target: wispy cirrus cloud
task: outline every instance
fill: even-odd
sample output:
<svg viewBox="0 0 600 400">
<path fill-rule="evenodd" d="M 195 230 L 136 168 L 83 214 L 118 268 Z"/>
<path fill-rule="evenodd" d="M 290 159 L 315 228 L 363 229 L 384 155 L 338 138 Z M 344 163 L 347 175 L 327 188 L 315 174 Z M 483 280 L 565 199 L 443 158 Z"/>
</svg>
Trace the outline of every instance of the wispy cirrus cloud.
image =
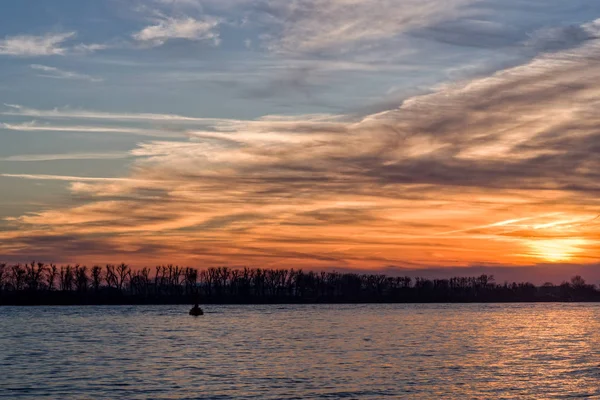
<svg viewBox="0 0 600 400">
<path fill-rule="evenodd" d="M 31 64 L 30 68 L 39 72 L 38 76 L 49 78 L 58 79 L 78 80 L 82 80 L 92 82 L 101 82 L 104 80 L 102 78 L 94 77 L 89 75 L 71 71 L 69 71 L 45 65 L 37 64 Z"/>
<path fill-rule="evenodd" d="M 147 182 L 131 178 L 107 177 L 91 177 L 77 176 L 59 175 L 37 174 L 8 174 L 2 173 L 0 177 L 25 179 L 32 180 L 53 180 L 73 182 L 139 182 Z M 148 183 L 152 183 L 150 180 Z"/>
<path fill-rule="evenodd" d="M 0 40 L 0 55 L 6 55 L 26 57 L 61 55 L 67 54 L 68 49 L 64 46 L 64 42 L 74 38 L 77 32 L 65 32 L 63 33 L 49 33 L 41 36 L 25 35 L 8 36 Z"/>
<path fill-rule="evenodd" d="M 392 0 L 302 0 L 290 2 L 268 1 L 263 6 L 269 13 L 271 23 L 279 26 L 274 33 L 270 35 L 270 47 L 275 50 L 290 52 L 311 52 L 328 50 L 337 53 L 347 51 L 361 45 L 367 45 L 379 41 L 392 39 L 411 30 L 431 25 L 446 20 L 456 18 L 468 12 L 464 6 L 477 2 L 477 0 L 409 0 L 400 2 Z"/>
<path fill-rule="evenodd" d="M 0 39 L 0 55 L 20 57 L 64 56 L 68 54 L 87 54 L 102 50 L 108 49 L 110 46 L 106 44 L 94 43 L 67 44 L 77 36 L 77 31 L 68 32 L 49 33 L 42 35 L 17 35 L 7 36 L 3 39 Z"/>
<path fill-rule="evenodd" d="M 0 111 L 0 115 L 56 119 L 84 119 L 101 120 L 126 121 L 174 122 L 189 123 L 214 123 L 224 120 L 216 118 L 201 118 L 172 114 L 140 113 L 132 113 L 110 112 L 84 110 L 65 107 L 48 110 L 35 109 L 16 104 L 5 104 L 3 105 L 8 109 L 4 111 Z"/>
<path fill-rule="evenodd" d="M 14 155 L 6 157 L 0 157 L 0 161 L 21 162 L 59 161 L 60 160 L 106 160 L 128 158 L 132 156 L 129 152 L 107 152 L 105 153 L 70 153 L 48 154 L 26 154 Z"/>
<path fill-rule="evenodd" d="M 202 7 L 202 0 L 150 0 L 158 6 L 177 8 L 188 8 L 197 9 Z"/>
<path fill-rule="evenodd" d="M 0 129 L 25 132 L 69 132 L 92 133 L 125 134 L 159 137 L 179 137 L 183 136 L 183 132 L 179 132 L 165 129 L 161 130 L 145 128 L 118 126 L 98 126 L 76 125 L 61 125 L 39 124 L 34 121 L 23 123 L 0 123 Z"/>
<path fill-rule="evenodd" d="M 217 46 L 220 40 L 217 28 L 220 22 L 218 19 L 206 17 L 202 19 L 197 19 L 190 17 L 182 17 L 178 18 L 170 17 L 164 17 L 155 21 L 155 24 L 146 27 L 131 36 L 136 40 L 141 43 L 153 46 L 160 46 L 164 44 L 169 40 L 180 39 L 192 41 L 208 41 Z"/>
<path fill-rule="evenodd" d="M 111 46 L 107 44 L 95 43 L 87 44 L 81 43 L 76 45 L 71 48 L 72 52 L 76 54 L 86 54 L 93 53 L 98 51 L 105 50 L 111 48 Z"/>
</svg>

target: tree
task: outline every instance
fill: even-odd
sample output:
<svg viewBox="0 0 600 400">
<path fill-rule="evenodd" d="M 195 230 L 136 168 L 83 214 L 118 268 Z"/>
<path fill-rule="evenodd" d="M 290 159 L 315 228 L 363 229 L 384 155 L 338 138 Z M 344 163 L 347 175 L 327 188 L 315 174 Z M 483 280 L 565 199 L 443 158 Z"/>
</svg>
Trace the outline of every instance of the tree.
<svg viewBox="0 0 600 400">
<path fill-rule="evenodd" d="M 39 263 L 31 262 L 29 265 L 25 264 L 26 274 L 26 284 L 29 290 L 36 291 L 39 287 L 41 283 L 43 275 L 46 269 L 44 263 Z"/>
<path fill-rule="evenodd" d="M 578 275 L 571 278 L 571 286 L 575 289 L 581 289 L 586 287 L 586 281 L 580 276 Z"/>
<path fill-rule="evenodd" d="M 113 287 L 116 288 L 118 287 L 118 280 L 117 276 L 115 272 L 115 266 L 111 264 L 107 264 L 105 267 L 105 280 L 109 289 Z"/>
<path fill-rule="evenodd" d="M 117 289 L 122 290 L 131 271 L 130 270 L 129 266 L 123 263 L 121 263 L 117 268 L 117 278 L 118 276 Z"/>
<path fill-rule="evenodd" d="M 150 282 L 150 269 L 148 268 L 143 268 L 140 272 L 139 276 L 140 276 L 143 288 L 143 291 L 145 295 L 147 295 L 149 290 Z"/>
<path fill-rule="evenodd" d="M 94 293 L 85 296 L 86 300 L 105 301 L 125 301 L 138 302 L 152 293 L 159 299 L 170 302 L 187 302 L 199 295 L 206 295 L 209 300 L 214 293 L 213 301 L 235 301 L 250 302 L 272 300 L 311 302 L 338 301 L 395 302 L 417 301 L 421 302 L 442 301 L 458 302 L 469 301 L 587 301 L 600 301 L 600 290 L 594 285 L 588 285 L 581 276 L 576 276 L 559 286 L 555 286 L 550 283 L 537 287 L 530 282 L 498 285 L 490 274 L 471 277 L 455 277 L 448 279 L 434 279 L 416 278 L 413 286 L 411 277 L 390 277 L 379 274 L 364 274 L 277 269 L 213 267 L 199 271 L 189 267 L 183 268 L 172 265 L 156 267 L 156 272 L 153 278 L 156 292 L 152 292 L 151 272 L 149 268 L 134 270 L 124 263 L 116 266 L 108 264 L 105 269 L 94 265 L 89 276 L 87 267 L 78 265 L 58 267 L 35 262 L 30 264 L 0 265 L 0 303 L 5 304 L 12 302 L 26 302 L 30 296 L 17 293 L 22 291 L 39 292 L 36 301 L 53 300 L 56 296 L 62 301 L 74 302 L 82 300 L 81 293 L 93 287 Z M 55 287 L 55 280 L 64 293 L 59 296 L 51 293 Z M 100 295 L 103 277 L 109 290 Z M 121 297 L 126 291 L 130 295 Z"/>
<path fill-rule="evenodd" d="M 93 286 L 95 292 L 99 291 L 102 279 L 102 268 L 99 266 L 94 266 L 91 271 L 92 277 L 92 288 Z"/>
<path fill-rule="evenodd" d="M 156 266 L 155 269 L 155 275 L 154 279 L 155 293 L 156 295 L 160 294 L 161 290 L 162 282 L 163 271 L 163 267 L 161 266 Z"/>
<path fill-rule="evenodd" d="M 87 268 L 86 266 L 80 267 L 79 265 L 75 265 L 75 281 L 77 289 L 77 291 L 82 292 L 87 291 L 89 282 L 89 278 L 87 274 Z"/>
<path fill-rule="evenodd" d="M 60 274 L 60 278 L 61 290 L 64 291 L 71 291 L 73 287 L 74 280 L 73 268 L 69 265 L 65 266 L 67 267 L 61 267 Z"/>
<path fill-rule="evenodd" d="M 186 268 L 184 275 L 184 277 L 186 288 L 186 293 L 189 294 L 194 292 L 195 294 L 198 277 L 198 270 L 194 268 Z"/>
<path fill-rule="evenodd" d="M 50 291 L 54 290 L 55 281 L 58 274 L 57 266 L 53 264 L 50 264 L 49 268 L 47 270 L 46 279 L 47 289 Z"/>
<path fill-rule="evenodd" d="M 12 266 L 11 270 L 12 274 L 12 283 L 15 290 L 19 291 L 23 289 L 24 287 L 25 282 L 26 278 L 26 271 L 24 267 L 20 264 L 17 264 Z"/>
<path fill-rule="evenodd" d="M 7 264 L 3 263 L 1 264 L 0 265 L 0 292 L 4 289 L 7 272 Z"/>
</svg>

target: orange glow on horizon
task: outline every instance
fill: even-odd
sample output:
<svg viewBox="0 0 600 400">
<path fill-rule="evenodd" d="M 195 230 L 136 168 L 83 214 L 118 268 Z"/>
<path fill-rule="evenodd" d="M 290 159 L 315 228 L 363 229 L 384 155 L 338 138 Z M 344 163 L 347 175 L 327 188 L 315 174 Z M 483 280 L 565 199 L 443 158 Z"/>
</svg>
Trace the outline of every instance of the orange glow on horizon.
<svg viewBox="0 0 600 400">
<path fill-rule="evenodd" d="M 568 262 L 575 258 L 579 254 L 583 252 L 582 246 L 588 244 L 585 240 L 577 238 L 573 238 L 569 239 L 532 240 L 529 244 L 532 250 L 532 255 L 546 261 L 554 263 L 559 262 Z"/>
</svg>

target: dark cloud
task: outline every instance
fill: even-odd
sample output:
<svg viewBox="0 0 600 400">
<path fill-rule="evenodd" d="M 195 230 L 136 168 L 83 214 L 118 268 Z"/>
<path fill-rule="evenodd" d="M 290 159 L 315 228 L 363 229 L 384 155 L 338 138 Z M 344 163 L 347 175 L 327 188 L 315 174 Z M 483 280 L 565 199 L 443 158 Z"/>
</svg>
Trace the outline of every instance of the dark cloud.
<svg viewBox="0 0 600 400">
<path fill-rule="evenodd" d="M 254 87 L 249 88 L 244 91 L 245 96 L 252 98 L 267 98 L 290 94 L 295 95 L 299 95 L 311 98 L 311 92 L 317 88 L 322 90 L 322 87 L 312 82 L 316 69 L 308 67 L 298 67 L 296 68 L 291 68 L 280 73 L 266 82 Z"/>
<path fill-rule="evenodd" d="M 410 35 L 414 37 L 437 41 L 443 43 L 463 47 L 492 48 L 497 50 L 504 47 L 515 46 L 521 42 L 525 36 L 524 32 L 520 31 L 514 27 L 490 21 L 466 18 L 448 21 L 443 21 L 435 25 L 419 29 L 411 32 Z"/>
<path fill-rule="evenodd" d="M 585 27 L 576 25 L 571 25 L 567 26 L 547 28 L 541 29 L 533 33 L 530 39 L 524 43 L 530 47 L 539 51 L 546 52 L 564 50 L 579 46 L 587 41 L 600 39 L 600 37 L 597 32 L 593 32 Z"/>
<path fill-rule="evenodd" d="M 462 47 L 473 47 L 485 49 L 502 50 L 515 49 L 520 51 L 523 57 L 531 57 L 543 52 L 551 52 L 571 49 L 579 46 L 590 40 L 598 39 L 598 34 L 584 26 L 576 25 L 571 25 L 555 27 L 542 27 L 532 32 L 527 28 L 508 25 L 488 20 L 480 19 L 463 18 L 449 21 L 443 21 L 437 24 L 419 29 L 409 33 L 414 37 L 426 39 Z"/>
</svg>

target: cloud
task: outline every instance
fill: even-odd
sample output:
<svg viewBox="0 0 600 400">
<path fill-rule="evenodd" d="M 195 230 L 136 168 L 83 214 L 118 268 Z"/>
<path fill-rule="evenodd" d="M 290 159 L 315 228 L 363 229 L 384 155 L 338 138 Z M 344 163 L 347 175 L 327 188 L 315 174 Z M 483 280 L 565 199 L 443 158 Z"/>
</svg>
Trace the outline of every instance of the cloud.
<svg viewBox="0 0 600 400">
<path fill-rule="evenodd" d="M 523 33 L 513 27 L 502 23 L 473 18 L 459 18 L 440 22 L 411 31 L 410 35 L 415 37 L 428 39 L 447 44 L 464 47 L 489 48 L 500 49 L 509 46 L 517 46 L 523 39 Z"/>
<path fill-rule="evenodd" d="M 164 137 L 181 137 L 183 133 L 166 130 L 147 129 L 143 128 L 129 127 L 103 126 L 60 125 L 51 125 L 47 124 L 41 125 L 33 121 L 26 123 L 19 123 L 15 124 L 7 123 L 0 123 L 0 129 L 27 132 L 72 132 L 91 133 L 128 134 L 145 136 Z"/>
<path fill-rule="evenodd" d="M 317 86 L 313 81 L 316 70 L 316 66 L 312 67 L 287 68 L 283 73 L 275 74 L 266 84 L 262 82 L 258 85 L 247 90 L 246 95 L 253 98 L 266 98 L 281 94 L 300 94 L 310 98 L 310 92 L 312 88 Z M 231 85 L 230 81 L 225 84 Z"/>
<path fill-rule="evenodd" d="M 597 263 L 600 248 L 599 153 L 600 40 L 585 40 L 578 46 L 535 57 L 532 61 L 485 77 L 436 87 L 431 94 L 412 97 L 393 109 L 364 116 L 342 115 L 267 116 L 253 121 L 215 120 L 188 131 L 189 141 L 158 140 L 140 143 L 132 153 L 136 158 L 126 181 L 71 181 L 70 191 L 85 205 L 42 210 L 9 221 L 12 230 L 0 233 L 0 252 L 12 255 L 12 248 L 27 248 L 24 237 L 49 232 L 53 235 L 68 234 L 85 242 L 94 236 L 97 245 L 115 258 L 132 250 L 162 244 L 152 256 L 137 255 L 139 262 L 175 257 L 191 264 L 321 267 L 433 266 L 472 266 L 490 260 L 503 265 L 531 265 L 546 262 Z"/>
<path fill-rule="evenodd" d="M 7 55 L 27 57 L 59 55 L 64 55 L 68 50 L 62 46 L 64 42 L 77 36 L 75 32 L 66 32 L 64 33 L 50 33 L 40 36 L 23 35 L 13 36 L 8 36 L 0 41 L 0 55 Z"/>
<path fill-rule="evenodd" d="M 201 123 L 211 124 L 221 121 L 221 119 L 211 118 L 200 118 L 171 114 L 135 113 L 116 113 L 66 108 L 57 108 L 50 110 L 43 110 L 30 108 L 15 104 L 3 104 L 10 110 L 0 112 L 0 115 L 58 119 L 82 119 L 124 121 L 139 121 L 162 122 Z"/>
<path fill-rule="evenodd" d="M 153 0 L 157 5 L 175 7 L 188 7 L 197 8 L 201 7 L 201 1 L 197 0 Z"/>
<path fill-rule="evenodd" d="M 220 23 L 218 19 L 206 17 L 200 20 L 190 17 L 175 18 L 169 17 L 165 17 L 157 21 L 155 25 L 148 26 L 131 36 L 137 41 L 152 46 L 160 46 L 170 40 L 177 39 L 181 39 L 193 41 L 209 41 L 216 45 L 220 42 L 219 35 L 217 28 Z"/>
<path fill-rule="evenodd" d="M 473 0 L 408 0 L 400 2 L 393 0 L 305 0 L 284 2 L 274 0 L 266 2 L 262 9 L 268 13 L 270 22 L 278 26 L 275 31 L 269 35 L 271 48 L 278 51 L 293 52 L 304 52 L 333 51 L 337 53 L 343 52 L 358 46 L 395 38 L 406 32 L 442 21 L 455 18 L 466 13 L 464 6 L 477 2 Z"/>
<path fill-rule="evenodd" d="M 35 162 L 46 161 L 69 160 L 90 160 L 94 159 L 101 160 L 119 159 L 131 157 L 131 154 L 126 152 L 111 152 L 109 153 L 75 153 L 53 154 L 30 154 L 16 155 L 5 157 L 0 157 L 0 161 L 21 162 Z"/>
<path fill-rule="evenodd" d="M 111 47 L 110 45 L 104 44 L 95 43 L 89 44 L 85 44 L 81 43 L 72 47 L 72 52 L 76 53 L 80 53 L 87 54 L 97 52 L 95 51 L 105 50 Z"/>
<path fill-rule="evenodd" d="M 40 72 L 39 76 L 44 77 L 58 79 L 81 80 L 92 82 L 101 82 L 103 79 L 84 74 L 79 73 L 70 71 L 62 70 L 58 68 L 44 65 L 37 64 L 33 64 L 29 67 Z"/>
<path fill-rule="evenodd" d="M 547 52 L 568 49 L 579 45 L 587 41 L 600 38 L 600 20 L 598 20 L 582 25 L 572 25 L 540 29 L 531 34 L 528 40 L 525 41 L 525 45 L 538 50 Z"/>
<path fill-rule="evenodd" d="M 107 177 L 89 177 L 69 176 L 57 175 L 35 174 L 0 174 L 1 177 L 14 178 L 26 179 L 33 180 L 56 180 L 61 181 L 90 182 L 140 182 L 136 179 L 124 178 L 113 177 L 115 178 Z"/>
</svg>

